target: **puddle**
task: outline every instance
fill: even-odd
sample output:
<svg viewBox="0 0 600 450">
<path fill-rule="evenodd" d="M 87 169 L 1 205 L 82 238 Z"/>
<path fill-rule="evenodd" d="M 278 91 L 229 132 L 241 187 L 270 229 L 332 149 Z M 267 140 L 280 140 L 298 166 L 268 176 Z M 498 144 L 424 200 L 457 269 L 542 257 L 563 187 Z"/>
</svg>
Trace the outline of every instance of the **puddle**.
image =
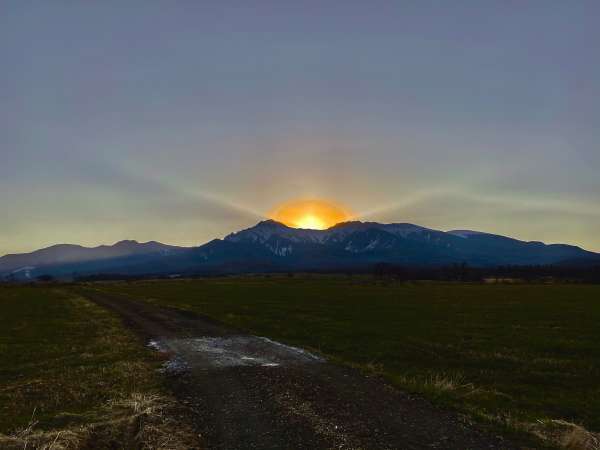
<svg viewBox="0 0 600 450">
<path fill-rule="evenodd" d="M 164 363 L 159 371 L 174 374 L 182 373 L 188 370 L 189 366 L 183 358 L 176 354 L 174 354 Z M 164 353 L 170 352 L 170 349 L 166 346 L 160 341 L 156 340 L 150 340 L 147 345 L 150 348 L 156 351 Z"/>
<path fill-rule="evenodd" d="M 150 340 L 147 345 L 147 346 L 156 351 L 166 351 L 161 347 L 159 342 L 155 340 Z"/>
<path fill-rule="evenodd" d="M 241 366 L 252 366 L 273 367 L 324 362 L 323 358 L 299 348 L 289 346 L 267 338 L 254 336 L 231 336 L 227 337 L 209 337 L 178 339 L 168 338 L 149 341 L 148 346 L 158 351 L 171 353 L 175 356 L 162 369 L 170 372 L 186 370 L 190 368 L 223 368 Z"/>
</svg>

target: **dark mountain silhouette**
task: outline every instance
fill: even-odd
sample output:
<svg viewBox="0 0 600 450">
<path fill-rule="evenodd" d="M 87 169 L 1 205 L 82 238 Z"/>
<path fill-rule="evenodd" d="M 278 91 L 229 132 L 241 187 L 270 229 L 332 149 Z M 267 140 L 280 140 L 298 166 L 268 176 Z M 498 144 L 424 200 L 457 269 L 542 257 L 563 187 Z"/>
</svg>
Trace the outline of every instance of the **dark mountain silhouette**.
<svg viewBox="0 0 600 450">
<path fill-rule="evenodd" d="M 69 265 L 67 266 L 103 261 L 107 262 L 135 256 L 162 256 L 171 255 L 183 248 L 163 244 L 153 241 L 142 243 L 132 240 L 124 240 L 111 245 L 103 245 L 91 248 L 78 245 L 66 244 L 60 244 L 25 254 L 11 254 L 0 257 L 0 273 L 21 273 L 25 277 L 31 276 L 32 272 L 36 273 L 45 268 L 52 268 L 52 270 L 58 270 L 60 266 Z"/>
<path fill-rule="evenodd" d="M 273 221 L 264 221 L 254 227 L 226 236 L 225 241 L 230 242 L 252 244 L 266 248 L 274 255 L 303 264 L 305 257 L 312 255 L 340 259 L 344 262 L 386 262 L 410 265 L 443 265 L 464 262 L 476 266 L 521 265 L 536 265 L 559 264 L 564 261 L 599 261 L 600 254 L 589 252 L 575 246 L 559 244 L 547 245 L 540 242 L 527 242 L 488 233 L 461 230 L 444 232 L 404 223 L 394 224 L 383 224 L 372 222 L 348 222 L 339 224 L 327 230 L 297 230 Z"/>
<path fill-rule="evenodd" d="M 169 246 L 155 242 L 141 243 L 134 241 L 123 241 L 111 246 L 88 248 L 72 245 L 59 245 L 24 255 L 8 255 L 0 259 L 0 274 L 19 279 L 30 279 L 43 274 L 64 277 L 99 274 L 156 275 L 205 273 L 233 273 L 308 270 L 360 270 L 382 263 L 406 266 L 434 267 L 465 263 L 474 267 L 555 265 L 583 265 L 600 264 L 600 254 L 587 251 L 575 246 L 559 244 L 547 245 L 540 242 L 527 242 L 488 233 L 464 230 L 444 232 L 406 223 L 384 224 L 373 222 L 345 222 L 325 230 L 294 229 L 272 220 L 266 220 L 252 227 L 212 241 L 199 247 L 188 248 Z"/>
</svg>

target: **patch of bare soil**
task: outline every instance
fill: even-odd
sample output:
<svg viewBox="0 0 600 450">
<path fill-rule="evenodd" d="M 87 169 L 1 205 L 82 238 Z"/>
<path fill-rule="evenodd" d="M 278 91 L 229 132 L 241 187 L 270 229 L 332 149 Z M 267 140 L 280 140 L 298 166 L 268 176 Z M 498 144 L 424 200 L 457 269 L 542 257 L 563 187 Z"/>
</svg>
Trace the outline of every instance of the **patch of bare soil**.
<svg viewBox="0 0 600 450">
<path fill-rule="evenodd" d="M 398 391 L 376 376 L 367 376 L 354 369 L 335 365 L 305 351 L 263 338 L 246 335 L 207 318 L 183 311 L 159 307 L 123 296 L 116 296 L 89 290 L 84 294 L 98 304 L 117 312 L 128 326 L 132 327 L 146 343 L 170 356 L 164 371 L 175 398 L 189 409 L 195 427 L 208 449 L 422 449 L 427 448 L 450 449 L 514 449 L 518 447 L 501 437 L 483 431 L 454 412 L 441 410 L 423 399 Z"/>
</svg>

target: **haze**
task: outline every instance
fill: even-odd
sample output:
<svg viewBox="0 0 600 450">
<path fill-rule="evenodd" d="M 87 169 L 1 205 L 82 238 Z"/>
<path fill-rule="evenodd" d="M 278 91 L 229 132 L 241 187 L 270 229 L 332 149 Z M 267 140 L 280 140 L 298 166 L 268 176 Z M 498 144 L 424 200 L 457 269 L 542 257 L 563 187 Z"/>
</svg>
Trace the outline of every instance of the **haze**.
<svg viewBox="0 0 600 450">
<path fill-rule="evenodd" d="M 599 2 L 592 1 L 560 2 L 556 1 L 356 2 L 156 2 L 25 2 L 3 1 L 0 18 L 0 254 L 30 250 L 60 242 L 96 245 L 127 238 L 193 246 L 253 224 L 277 205 L 296 198 L 331 198 L 367 219 L 385 222 L 409 222 L 436 229 L 476 229 L 532 240 L 570 243 L 600 252 L 600 121 Z"/>
</svg>

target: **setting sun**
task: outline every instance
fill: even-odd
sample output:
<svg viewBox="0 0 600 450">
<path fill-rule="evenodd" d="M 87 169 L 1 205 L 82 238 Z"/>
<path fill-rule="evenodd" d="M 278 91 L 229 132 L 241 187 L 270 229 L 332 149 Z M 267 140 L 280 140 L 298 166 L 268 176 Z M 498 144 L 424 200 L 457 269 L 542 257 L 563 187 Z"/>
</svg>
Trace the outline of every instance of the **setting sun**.
<svg viewBox="0 0 600 450">
<path fill-rule="evenodd" d="M 285 203 L 274 209 L 269 215 L 269 217 L 288 226 L 296 228 L 317 229 L 326 229 L 338 223 L 350 220 L 352 216 L 344 207 L 327 201 L 311 199 L 313 200 L 296 200 Z"/>
</svg>

